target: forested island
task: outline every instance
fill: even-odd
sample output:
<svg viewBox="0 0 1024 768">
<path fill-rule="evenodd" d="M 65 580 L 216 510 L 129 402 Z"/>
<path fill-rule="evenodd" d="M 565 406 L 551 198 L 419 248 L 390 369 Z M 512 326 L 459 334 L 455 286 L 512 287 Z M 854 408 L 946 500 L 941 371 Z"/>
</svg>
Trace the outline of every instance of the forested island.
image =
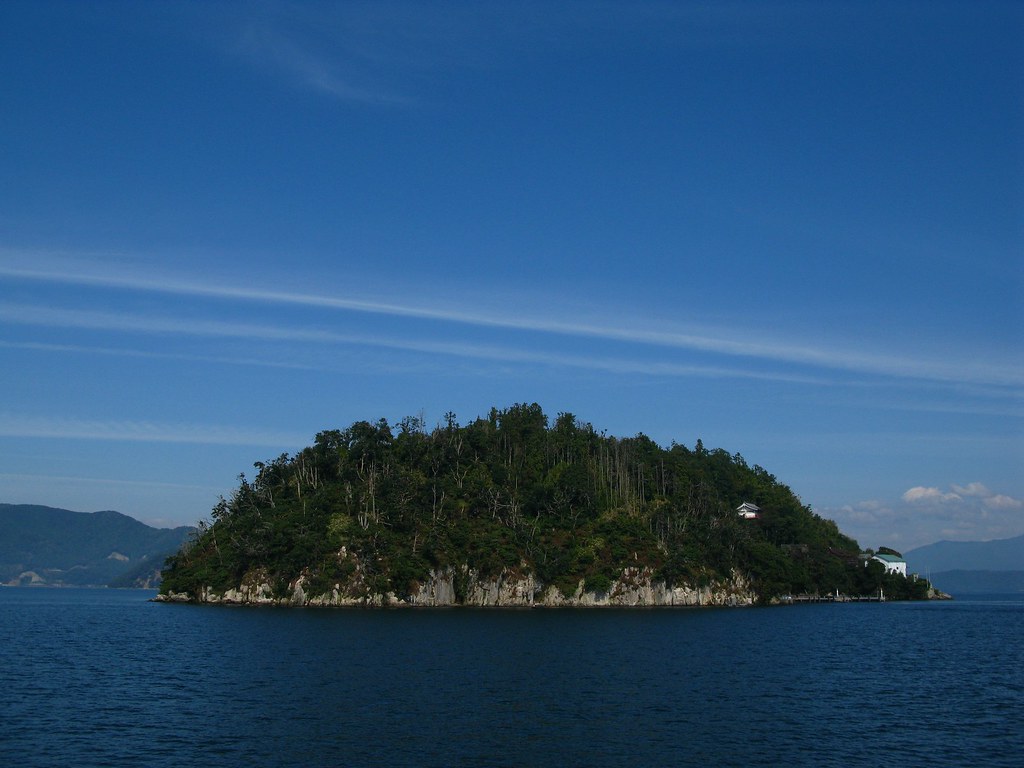
<svg viewBox="0 0 1024 768">
<path fill-rule="evenodd" d="M 222 498 L 188 544 L 166 562 L 160 599 L 216 602 L 333 605 L 617 605 L 770 603 L 792 594 L 883 594 L 890 599 L 928 598 L 928 582 L 886 572 L 879 562 L 864 563 L 858 543 L 814 512 L 768 471 L 722 449 L 707 450 L 699 439 L 693 449 L 674 443 L 666 449 L 642 434 L 627 439 L 609 436 L 565 412 L 551 421 L 537 404 L 518 404 L 461 426 L 451 412 L 439 426 L 427 431 L 422 417 L 408 417 L 397 423 L 359 421 L 346 429 L 319 432 L 312 447 L 256 465 L 252 480 L 243 475 L 229 499 Z"/>
</svg>

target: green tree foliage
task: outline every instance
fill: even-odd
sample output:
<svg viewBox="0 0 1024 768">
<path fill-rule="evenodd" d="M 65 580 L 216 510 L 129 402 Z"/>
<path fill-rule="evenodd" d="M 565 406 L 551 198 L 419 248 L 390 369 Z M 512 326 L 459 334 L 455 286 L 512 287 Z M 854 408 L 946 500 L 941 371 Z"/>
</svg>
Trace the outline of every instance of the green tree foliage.
<svg viewBox="0 0 1024 768">
<path fill-rule="evenodd" d="M 751 577 L 765 598 L 789 592 L 855 590 L 868 575 L 856 571 L 857 543 L 816 515 L 770 473 L 720 449 L 707 450 L 699 440 L 694 451 L 677 444 L 664 449 L 642 434 L 629 438 L 606 437 L 568 413 L 558 414 L 552 425 L 538 404 L 518 404 L 461 426 L 452 412 L 429 433 L 422 418 L 408 417 L 392 427 L 386 420 L 356 422 L 347 429 L 319 432 L 310 448 L 255 465 L 255 478 L 240 476 L 237 490 L 213 508 L 211 523 L 202 525 L 194 539 L 167 563 L 163 591 L 196 593 L 206 585 L 218 591 L 241 584 L 250 573 L 262 573 L 283 592 L 300 574 L 322 592 L 351 574 L 357 559 L 366 591 L 408 596 L 434 569 L 471 567 L 486 577 L 519 570 L 570 594 L 582 580 L 588 589 L 605 590 L 625 567 L 648 567 L 669 584 L 698 584 L 739 571 Z M 762 508 L 761 520 L 740 520 L 734 509 L 746 500 Z"/>
</svg>

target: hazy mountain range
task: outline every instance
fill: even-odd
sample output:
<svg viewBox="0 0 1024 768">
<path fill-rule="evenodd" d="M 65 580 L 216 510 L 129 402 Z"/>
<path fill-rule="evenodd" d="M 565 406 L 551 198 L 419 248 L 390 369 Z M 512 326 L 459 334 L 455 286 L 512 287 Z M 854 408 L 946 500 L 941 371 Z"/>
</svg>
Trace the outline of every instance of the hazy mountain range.
<svg viewBox="0 0 1024 768">
<path fill-rule="evenodd" d="M 157 529 L 116 511 L 85 513 L 43 506 L 0 504 L 0 584 L 15 585 L 96 586 L 155 586 L 159 581 L 159 571 L 166 557 L 177 551 L 194 528 Z"/>
<path fill-rule="evenodd" d="M 908 570 L 929 578 L 937 588 L 955 595 L 959 593 L 1024 592 L 1024 535 L 1011 538 L 980 542 L 961 542 L 941 541 L 903 553 L 908 565 Z"/>
</svg>

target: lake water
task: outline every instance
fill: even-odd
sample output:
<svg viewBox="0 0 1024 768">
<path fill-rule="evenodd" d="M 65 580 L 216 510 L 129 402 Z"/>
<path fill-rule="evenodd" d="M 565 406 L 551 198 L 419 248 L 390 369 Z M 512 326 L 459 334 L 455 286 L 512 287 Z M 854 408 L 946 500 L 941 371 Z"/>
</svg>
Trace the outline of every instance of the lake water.
<svg viewBox="0 0 1024 768">
<path fill-rule="evenodd" d="M 0 588 L 0 766 L 560 766 L 777 765 L 1024 766 L 1024 596 L 974 598 L 942 603 L 841 604 L 739 609 L 480 609 L 354 610 L 209 607 L 151 603 L 148 591 Z"/>
</svg>

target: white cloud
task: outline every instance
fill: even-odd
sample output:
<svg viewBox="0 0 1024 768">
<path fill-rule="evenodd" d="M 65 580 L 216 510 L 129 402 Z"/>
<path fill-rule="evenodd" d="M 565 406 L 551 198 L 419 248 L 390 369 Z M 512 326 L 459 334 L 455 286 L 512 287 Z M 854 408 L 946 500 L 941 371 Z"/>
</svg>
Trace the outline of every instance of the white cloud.
<svg viewBox="0 0 1024 768">
<path fill-rule="evenodd" d="M 907 490 L 898 501 L 891 503 L 873 500 L 844 505 L 838 509 L 822 510 L 822 514 L 835 520 L 841 529 L 859 541 L 862 546 L 875 547 L 881 545 L 910 549 L 944 539 L 962 541 L 980 541 L 1008 538 L 1024 533 L 1024 500 L 1004 494 L 996 494 L 979 481 L 962 485 L 951 484 L 949 492 L 937 487 L 916 486 Z"/>
<path fill-rule="evenodd" d="M 973 482 L 965 486 L 960 486 L 955 484 L 951 485 L 952 490 L 959 495 L 969 497 L 979 497 L 983 498 L 991 496 L 991 492 L 984 484 L 977 482 Z"/>
<path fill-rule="evenodd" d="M 924 502 L 954 502 L 963 500 L 957 493 L 944 493 L 937 488 L 917 486 L 909 489 L 901 496 L 905 502 L 913 504 Z"/>
<path fill-rule="evenodd" d="M 984 504 L 991 509 L 998 510 L 1002 510 L 1019 509 L 1024 508 L 1024 501 L 1005 495 L 1000 494 L 988 497 L 983 500 Z"/>
</svg>

